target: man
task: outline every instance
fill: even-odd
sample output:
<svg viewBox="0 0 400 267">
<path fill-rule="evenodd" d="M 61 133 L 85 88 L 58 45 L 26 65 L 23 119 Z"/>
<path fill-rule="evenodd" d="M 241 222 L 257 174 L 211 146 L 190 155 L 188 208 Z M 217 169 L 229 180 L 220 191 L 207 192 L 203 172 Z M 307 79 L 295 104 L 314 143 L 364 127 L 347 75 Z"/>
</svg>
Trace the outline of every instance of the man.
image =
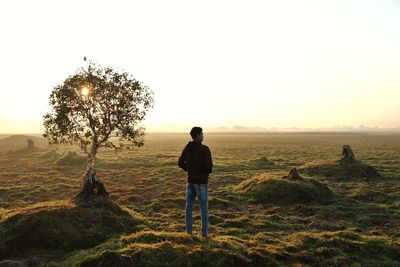
<svg viewBox="0 0 400 267">
<path fill-rule="evenodd" d="M 186 212 L 185 216 L 186 222 L 186 232 L 192 235 L 192 213 L 194 201 L 197 195 L 200 204 L 201 224 L 201 230 L 203 238 L 208 236 L 208 177 L 212 170 L 213 163 L 210 150 L 207 146 L 202 144 L 204 137 L 201 127 L 193 127 L 190 132 L 193 141 L 190 141 L 185 147 L 182 152 L 178 162 L 179 167 L 188 172 L 186 191 Z"/>
</svg>

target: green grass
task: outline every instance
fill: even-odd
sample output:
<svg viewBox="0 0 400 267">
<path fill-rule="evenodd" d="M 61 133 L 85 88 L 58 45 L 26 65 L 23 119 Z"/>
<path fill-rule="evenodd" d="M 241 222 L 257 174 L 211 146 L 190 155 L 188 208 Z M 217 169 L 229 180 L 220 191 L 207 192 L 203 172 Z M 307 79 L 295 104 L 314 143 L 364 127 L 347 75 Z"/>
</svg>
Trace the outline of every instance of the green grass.
<svg viewBox="0 0 400 267">
<path fill-rule="evenodd" d="M 344 231 L 339 231 L 319 233 L 301 232 L 288 236 L 285 240 L 286 246 L 284 250 L 285 257 L 296 259 L 303 263 L 340 266 L 347 265 L 356 265 L 363 266 L 367 265 L 374 266 L 395 266 L 399 264 L 400 256 L 399 252 L 400 246 L 399 242 L 379 236 L 364 236 L 349 229 Z"/>
<path fill-rule="evenodd" d="M 90 266 L 111 257 L 114 261 L 119 259 L 117 255 L 125 255 L 133 263 L 140 266 L 240 266 L 249 265 L 252 261 L 245 255 L 249 255 L 250 250 L 246 249 L 244 240 L 227 236 L 221 236 L 204 239 L 197 236 L 191 236 L 185 233 L 176 232 L 141 231 L 133 234 L 121 236 L 120 240 L 111 240 L 93 249 L 89 249 L 85 253 L 79 252 L 68 257 L 55 265 L 64 266 Z M 260 256 L 261 260 L 264 257 Z"/>
<path fill-rule="evenodd" d="M 198 266 L 289 266 L 399 266 L 400 214 L 400 135 L 379 134 L 277 133 L 273 134 L 205 134 L 205 143 L 211 148 L 215 166 L 209 181 L 209 205 L 210 239 L 202 240 L 199 235 L 200 219 L 198 202 L 194 208 L 194 236 L 185 235 L 184 215 L 186 174 L 177 167 L 177 160 L 189 136 L 177 134 L 153 134 L 146 137 L 145 146 L 137 150 L 115 154 L 113 150 L 100 149 L 96 163 L 97 175 L 104 183 L 110 195 L 108 204 L 93 203 L 86 205 L 71 200 L 79 190 L 86 167 L 80 164 L 57 165 L 57 159 L 70 151 L 77 152 L 80 158 L 83 154 L 75 147 L 58 147 L 56 153 L 49 148 L 27 155 L 0 155 L 0 261 L 11 260 L 26 262 L 33 259 L 44 265 L 57 266 L 96 266 L 101 261 L 110 266 L 129 262 L 141 266 L 181 265 Z M 344 176 L 337 162 L 341 157 L 342 144 L 350 144 L 357 158 L 362 164 L 374 167 L 379 173 L 380 177 Z M 305 178 L 299 181 L 281 178 L 293 167 L 297 167 Z M 333 169 L 335 176 L 324 175 Z M 15 150 L 23 148 L 14 146 Z"/>
</svg>

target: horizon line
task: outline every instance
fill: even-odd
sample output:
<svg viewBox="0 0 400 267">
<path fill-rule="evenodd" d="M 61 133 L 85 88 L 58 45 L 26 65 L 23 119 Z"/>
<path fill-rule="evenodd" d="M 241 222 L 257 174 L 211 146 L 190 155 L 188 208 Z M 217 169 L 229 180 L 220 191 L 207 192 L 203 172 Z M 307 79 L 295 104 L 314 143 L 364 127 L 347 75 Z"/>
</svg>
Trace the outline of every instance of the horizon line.
<svg viewBox="0 0 400 267">
<path fill-rule="evenodd" d="M 356 130 L 358 129 L 350 130 L 334 130 L 330 129 L 324 130 L 302 129 L 296 130 L 265 130 L 253 131 L 249 130 L 235 131 L 206 131 L 206 133 L 217 134 L 251 134 L 274 133 L 400 133 L 400 129 L 396 128 L 392 128 L 390 129 L 384 129 L 362 130 Z M 189 134 L 189 131 L 146 131 L 145 134 Z M 7 132 L 1 133 L 0 131 L 0 135 L 43 135 L 43 133 L 37 132 L 13 132 L 5 133 Z"/>
</svg>

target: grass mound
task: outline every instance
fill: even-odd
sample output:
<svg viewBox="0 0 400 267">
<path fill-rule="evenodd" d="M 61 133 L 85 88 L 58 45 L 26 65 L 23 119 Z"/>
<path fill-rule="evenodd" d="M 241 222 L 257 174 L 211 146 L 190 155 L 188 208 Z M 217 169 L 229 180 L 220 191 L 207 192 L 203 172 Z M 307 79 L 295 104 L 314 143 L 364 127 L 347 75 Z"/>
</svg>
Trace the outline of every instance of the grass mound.
<svg viewBox="0 0 400 267">
<path fill-rule="evenodd" d="M 33 136 L 23 135 L 13 135 L 0 140 L 0 153 L 5 153 L 8 151 L 14 151 L 25 148 L 27 143 L 27 140 L 31 140 L 34 141 L 35 146 L 39 148 L 44 148 L 48 146 L 48 142 L 45 138 Z"/>
<path fill-rule="evenodd" d="M 44 150 L 42 149 L 37 147 L 32 144 L 32 145 L 29 146 L 29 144 L 27 147 L 16 150 L 10 150 L 6 153 L 9 155 L 16 155 L 20 156 L 29 155 L 36 153 L 41 152 Z"/>
<path fill-rule="evenodd" d="M 290 204 L 295 203 L 301 203 L 318 202 L 323 203 L 332 199 L 334 196 L 333 192 L 325 185 L 314 179 L 308 179 L 302 178 L 294 179 L 290 179 L 290 177 L 278 178 L 274 178 L 263 174 L 244 181 L 238 185 L 234 187 L 234 191 L 238 193 L 243 194 L 251 198 L 257 202 L 262 203 Z"/>
<path fill-rule="evenodd" d="M 9 211 L 6 215 L 0 222 L 0 258 L 20 256 L 26 253 L 34 253 L 42 251 L 58 251 L 65 252 L 92 247 L 103 242 L 115 234 L 136 231 L 144 228 L 147 222 L 143 217 L 127 209 L 121 207 L 107 200 L 101 199 L 94 199 L 89 202 L 85 203 L 76 202 L 69 200 L 46 202 L 33 205 L 23 208 Z"/>
<path fill-rule="evenodd" d="M 63 262 L 55 264 L 58 266 L 83 266 L 87 267 L 98 266 L 256 266 L 265 266 L 268 262 L 268 256 L 260 254 L 248 249 L 244 240 L 230 236 L 226 236 L 210 237 L 205 239 L 195 236 L 191 236 L 185 233 L 173 232 L 141 231 L 129 235 L 123 236 L 118 240 L 110 241 L 95 248 L 77 253 L 64 260 Z"/>
<path fill-rule="evenodd" d="M 69 151 L 68 154 L 65 155 L 57 160 L 56 163 L 57 165 L 68 166 L 85 165 L 87 162 L 87 157 L 86 157 L 79 155 L 75 152 L 73 152 Z"/>
<path fill-rule="evenodd" d="M 324 164 L 313 166 L 309 166 L 302 169 L 302 171 L 310 175 L 316 176 L 323 175 L 328 178 L 333 178 L 349 180 L 352 179 L 374 179 L 382 177 L 375 168 L 360 161 L 347 162 L 343 160 L 339 160 L 335 162 L 330 164 Z"/>
<path fill-rule="evenodd" d="M 400 259 L 400 243 L 396 240 L 380 236 L 369 236 L 358 233 L 356 230 L 349 229 L 345 230 L 322 232 L 299 232 L 291 234 L 280 240 L 268 236 L 268 245 L 261 247 L 255 247 L 252 243 L 234 236 L 218 236 L 205 239 L 195 236 L 190 236 L 184 233 L 172 232 L 142 231 L 109 240 L 96 247 L 71 254 L 61 262 L 53 262 L 48 266 L 81 266 L 85 267 L 122 266 L 298 266 L 390 266 L 397 266 Z M 263 237 L 264 233 L 255 235 L 256 240 Z"/>
<path fill-rule="evenodd" d="M 375 190 L 361 191 L 357 190 L 357 191 L 349 196 L 352 198 L 361 201 L 365 202 L 378 203 L 390 203 L 396 200 L 396 197 L 395 197 L 383 192 Z"/>
<path fill-rule="evenodd" d="M 368 236 L 362 235 L 351 230 L 340 230 L 340 231 L 316 233 L 306 232 L 301 232 L 287 236 L 284 240 L 285 244 L 282 255 L 283 257 L 292 261 L 296 260 L 306 265 L 323 266 L 398 266 L 400 259 L 400 242 L 380 236 Z"/>
<path fill-rule="evenodd" d="M 53 150 L 50 150 L 44 153 L 40 156 L 41 158 L 46 159 L 53 161 L 54 161 L 62 157 L 62 154 L 58 153 L 55 149 L 51 149 Z"/>
</svg>

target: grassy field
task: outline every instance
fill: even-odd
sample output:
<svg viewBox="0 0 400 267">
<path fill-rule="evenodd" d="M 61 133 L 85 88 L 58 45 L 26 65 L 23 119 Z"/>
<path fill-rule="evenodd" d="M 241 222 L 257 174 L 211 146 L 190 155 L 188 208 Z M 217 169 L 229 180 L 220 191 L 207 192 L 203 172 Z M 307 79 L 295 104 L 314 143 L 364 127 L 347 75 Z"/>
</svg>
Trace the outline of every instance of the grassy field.
<svg viewBox="0 0 400 267">
<path fill-rule="evenodd" d="M 204 240 L 199 237 L 200 219 L 198 204 L 194 209 L 194 236 L 185 235 L 184 216 L 186 174 L 177 167 L 177 160 L 183 148 L 189 140 L 189 135 L 177 134 L 147 134 L 144 146 L 136 150 L 116 153 L 112 150 L 99 150 L 96 168 L 110 195 L 110 201 L 82 203 L 71 200 L 78 191 L 84 174 L 85 160 L 76 147 L 47 147 L 40 142 L 39 150 L 30 152 L 13 146 L 10 152 L 4 141 L 0 157 L 0 266 L 17 262 L 29 266 L 119 266 L 177 266 L 181 265 L 206 266 L 400 266 L 400 134 L 325 133 L 205 134 L 204 143 L 210 147 L 214 162 L 214 168 L 209 180 L 209 206 L 210 238 Z M 326 170 L 341 158 L 341 149 L 344 144 L 351 145 L 357 159 L 366 165 L 374 167 L 381 175 L 376 177 L 342 177 L 340 172 L 327 177 Z M 296 190 L 303 187 L 301 195 L 314 193 L 308 189 L 318 183 L 317 189 L 323 186 L 331 193 L 302 199 Z M 305 181 L 289 181 L 283 178 L 295 166 Z M 4 137 L 16 142 L 26 143 L 26 137 Z M 70 150 L 79 154 L 68 155 Z"/>
</svg>

